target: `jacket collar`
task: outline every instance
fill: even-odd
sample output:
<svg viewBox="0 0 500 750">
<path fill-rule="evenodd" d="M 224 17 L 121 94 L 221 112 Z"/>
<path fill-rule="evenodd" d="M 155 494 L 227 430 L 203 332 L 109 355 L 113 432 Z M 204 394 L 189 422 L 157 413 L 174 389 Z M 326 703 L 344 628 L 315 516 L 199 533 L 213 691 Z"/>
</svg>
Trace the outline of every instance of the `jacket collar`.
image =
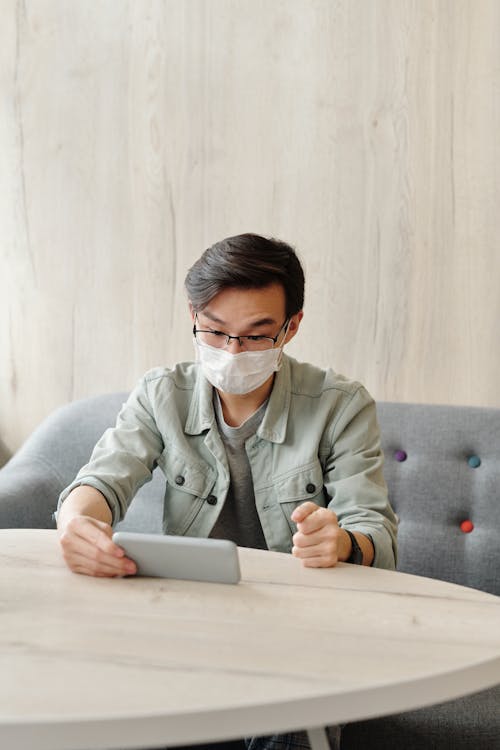
<svg viewBox="0 0 500 750">
<path fill-rule="evenodd" d="M 203 374 L 200 364 L 196 365 L 196 378 L 191 402 L 185 426 L 185 434 L 196 435 L 210 429 L 215 423 L 215 416 L 212 399 L 213 395 L 213 387 Z"/>
<path fill-rule="evenodd" d="M 291 396 L 291 383 L 290 360 L 288 356 L 283 354 L 281 368 L 276 374 L 268 405 L 262 421 L 257 431 L 257 435 L 261 438 L 276 443 L 283 443 L 285 439 Z M 213 407 L 213 388 L 203 374 L 200 366 L 198 365 L 193 396 L 186 421 L 185 430 L 186 434 L 196 435 L 208 430 L 215 425 L 215 415 Z"/>
</svg>

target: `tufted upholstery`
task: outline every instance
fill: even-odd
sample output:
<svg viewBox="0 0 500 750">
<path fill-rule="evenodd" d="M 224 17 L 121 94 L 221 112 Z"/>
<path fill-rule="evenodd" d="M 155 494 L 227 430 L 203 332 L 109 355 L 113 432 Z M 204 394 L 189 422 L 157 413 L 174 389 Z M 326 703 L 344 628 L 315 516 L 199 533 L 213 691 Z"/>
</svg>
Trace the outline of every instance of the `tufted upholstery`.
<svg viewBox="0 0 500 750">
<path fill-rule="evenodd" d="M 398 542 L 399 551 L 398 570 L 462 584 L 500 595 L 500 545 L 498 541 L 500 526 L 500 409 L 388 403 L 379 403 L 378 413 L 385 456 L 385 473 L 392 505 L 399 519 Z M 440 705 L 396 715 L 350 724 L 342 732 L 341 750 L 384 750 L 395 748 L 437 750 L 500 750 L 500 687 Z"/>
<path fill-rule="evenodd" d="M 458 583 L 500 595 L 500 409 L 380 403 L 378 411 L 386 463 L 385 473 L 393 506 L 399 518 L 399 570 Z M 52 515 L 59 494 L 88 459 L 95 443 L 106 428 L 112 425 L 127 393 L 115 393 L 75 402 L 60 408 L 45 420 L 0 472 L 0 527 L 54 528 Z M 500 749 L 500 687 L 440 706 L 350 725 L 343 730 L 342 750 L 370 747 L 374 750 L 396 747 L 464 750 L 470 748 Z M 151 482 L 141 488 L 119 527 L 161 533 L 163 483 L 161 473 L 156 469 Z"/>
<path fill-rule="evenodd" d="M 385 475 L 389 488 L 392 505 L 400 520 L 398 535 L 399 555 L 398 570 L 454 582 L 500 595 L 500 547 L 498 540 L 500 525 L 500 410 L 468 407 L 436 406 L 394 403 L 379 403 L 378 414 L 386 460 Z M 469 534 L 461 531 L 461 524 L 468 520 L 472 522 L 473 529 Z"/>
</svg>

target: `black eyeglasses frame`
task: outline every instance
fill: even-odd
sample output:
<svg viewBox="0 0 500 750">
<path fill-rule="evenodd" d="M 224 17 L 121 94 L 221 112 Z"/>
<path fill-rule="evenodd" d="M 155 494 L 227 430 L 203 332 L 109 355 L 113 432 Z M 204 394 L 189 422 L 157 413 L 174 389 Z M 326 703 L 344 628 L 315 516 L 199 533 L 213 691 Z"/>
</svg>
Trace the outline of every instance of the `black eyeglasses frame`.
<svg viewBox="0 0 500 750">
<path fill-rule="evenodd" d="M 192 332 L 195 339 L 197 333 L 217 334 L 226 338 L 225 346 L 227 347 L 232 339 L 237 340 L 240 348 L 245 348 L 242 343 L 242 340 L 258 341 L 265 340 L 272 342 L 272 345 L 268 348 L 273 348 L 276 344 L 284 328 L 287 328 L 290 322 L 290 318 L 287 318 L 275 337 L 256 335 L 248 335 L 236 336 L 230 335 L 223 331 L 200 329 L 196 328 L 197 318 L 197 313 L 195 313 L 195 317 Z"/>
</svg>

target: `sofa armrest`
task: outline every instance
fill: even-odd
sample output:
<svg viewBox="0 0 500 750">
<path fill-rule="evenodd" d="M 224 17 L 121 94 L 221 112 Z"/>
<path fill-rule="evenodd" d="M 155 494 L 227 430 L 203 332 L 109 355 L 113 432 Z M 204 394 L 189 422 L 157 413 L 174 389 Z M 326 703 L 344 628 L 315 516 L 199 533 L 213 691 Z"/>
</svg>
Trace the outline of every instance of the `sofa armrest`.
<svg viewBox="0 0 500 750">
<path fill-rule="evenodd" d="M 64 485 L 62 479 L 54 468 L 41 458 L 36 456 L 23 455 L 22 458 L 14 458 L 0 470 L 0 528 L 55 528 L 56 524 L 52 516 L 56 508 L 58 496 Z"/>
</svg>

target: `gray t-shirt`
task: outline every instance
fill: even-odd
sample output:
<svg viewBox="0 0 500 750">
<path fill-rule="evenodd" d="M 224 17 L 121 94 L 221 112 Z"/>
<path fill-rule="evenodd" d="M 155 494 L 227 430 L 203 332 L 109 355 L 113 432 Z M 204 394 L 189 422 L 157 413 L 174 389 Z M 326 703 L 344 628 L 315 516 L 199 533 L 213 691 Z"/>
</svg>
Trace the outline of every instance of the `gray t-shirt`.
<svg viewBox="0 0 500 750">
<path fill-rule="evenodd" d="M 230 474 L 230 486 L 226 500 L 218 518 L 209 536 L 213 538 L 220 538 L 232 540 L 239 546 L 263 549 L 268 549 L 255 504 L 255 498 L 250 464 L 245 449 L 245 441 L 255 434 L 263 418 L 267 404 L 267 399 L 257 411 L 238 427 L 232 427 L 226 424 L 223 415 L 222 408 L 218 394 L 214 388 L 214 406 L 217 423 L 226 452 Z"/>
</svg>

